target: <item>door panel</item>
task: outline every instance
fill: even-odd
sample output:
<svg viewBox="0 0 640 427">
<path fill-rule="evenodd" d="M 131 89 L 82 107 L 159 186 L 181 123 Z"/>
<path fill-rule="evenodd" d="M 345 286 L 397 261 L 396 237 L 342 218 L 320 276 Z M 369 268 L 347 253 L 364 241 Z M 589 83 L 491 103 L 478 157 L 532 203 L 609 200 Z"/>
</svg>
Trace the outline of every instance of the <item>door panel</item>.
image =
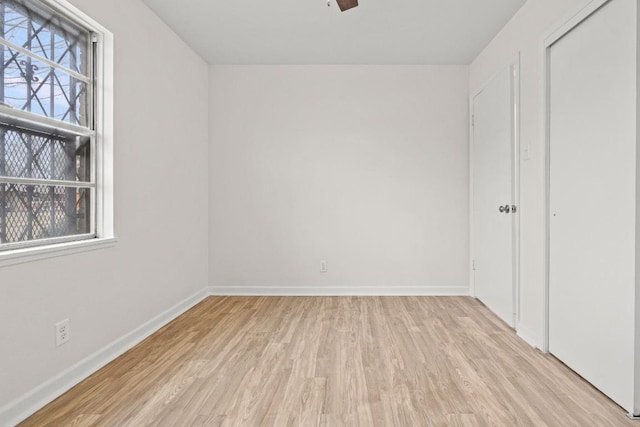
<svg viewBox="0 0 640 427">
<path fill-rule="evenodd" d="M 556 42 L 550 49 L 550 142 L 549 351 L 629 411 L 632 409 L 633 388 L 635 253 L 635 194 L 636 164 L 635 119 L 636 105 L 635 0 L 612 0 Z"/>
<path fill-rule="evenodd" d="M 513 111 L 512 70 L 510 66 L 494 78 L 473 100 L 474 123 L 473 128 L 473 242 L 475 296 L 512 327 L 514 326 L 513 245 L 513 223 L 514 213 L 499 212 L 499 206 L 512 206 L 513 180 L 512 166 L 513 146 Z"/>
</svg>

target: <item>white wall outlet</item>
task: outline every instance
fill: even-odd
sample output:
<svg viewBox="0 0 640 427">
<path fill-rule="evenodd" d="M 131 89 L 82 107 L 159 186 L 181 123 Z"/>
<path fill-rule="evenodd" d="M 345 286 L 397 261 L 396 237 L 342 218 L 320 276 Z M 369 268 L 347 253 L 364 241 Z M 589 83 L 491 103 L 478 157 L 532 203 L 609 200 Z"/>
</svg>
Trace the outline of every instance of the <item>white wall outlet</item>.
<svg viewBox="0 0 640 427">
<path fill-rule="evenodd" d="M 321 260 L 320 263 L 320 272 L 323 273 L 328 273 L 328 264 L 326 260 Z"/>
<path fill-rule="evenodd" d="M 55 333 L 56 347 L 60 346 L 70 340 L 71 336 L 70 335 L 70 319 L 65 319 L 55 324 Z"/>
</svg>

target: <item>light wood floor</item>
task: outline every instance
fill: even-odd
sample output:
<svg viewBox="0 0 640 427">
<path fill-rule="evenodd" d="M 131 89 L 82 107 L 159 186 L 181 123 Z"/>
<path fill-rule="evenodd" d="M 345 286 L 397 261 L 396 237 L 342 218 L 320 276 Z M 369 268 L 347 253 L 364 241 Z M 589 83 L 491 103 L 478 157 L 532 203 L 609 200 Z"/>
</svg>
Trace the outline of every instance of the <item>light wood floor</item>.
<svg viewBox="0 0 640 427">
<path fill-rule="evenodd" d="M 624 411 L 551 356 L 533 350 L 475 299 L 460 297 L 210 297 L 25 421 L 23 426 L 148 426 L 457 426 L 640 426 L 626 418 Z"/>
</svg>

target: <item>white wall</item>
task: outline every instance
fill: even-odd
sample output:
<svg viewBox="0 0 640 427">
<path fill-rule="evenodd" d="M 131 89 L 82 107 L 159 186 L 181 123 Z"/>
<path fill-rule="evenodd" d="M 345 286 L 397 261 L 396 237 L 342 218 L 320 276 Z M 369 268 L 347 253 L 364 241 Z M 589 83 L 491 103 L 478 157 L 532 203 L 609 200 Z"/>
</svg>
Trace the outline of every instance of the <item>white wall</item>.
<svg viewBox="0 0 640 427">
<path fill-rule="evenodd" d="M 517 325 L 518 332 L 529 341 L 540 348 L 543 344 L 544 312 L 544 213 L 545 181 L 544 138 L 540 133 L 542 82 L 541 48 L 542 39 L 549 31 L 565 21 L 587 4 L 590 0 L 528 0 L 516 15 L 473 62 L 470 68 L 470 88 L 472 93 L 500 69 L 506 66 L 521 54 L 521 204 L 520 208 L 521 226 L 520 318 Z"/>
<path fill-rule="evenodd" d="M 213 66 L 210 71 L 210 284 L 232 292 L 272 292 L 276 288 L 288 288 L 291 293 L 355 293 L 360 286 L 376 293 L 445 293 L 468 292 L 468 189 L 468 66 Z M 328 260 L 329 273 L 319 273 L 320 259 Z"/>
<path fill-rule="evenodd" d="M 117 245 L 112 248 L 0 268 L 0 323 L 2 327 L 0 349 L 0 408 L 205 287 L 207 282 L 207 103 L 208 67 L 140 1 L 122 0 L 73 0 L 74 4 L 111 30 L 115 36 L 115 211 Z M 54 323 L 65 318 L 71 318 L 72 340 L 57 349 L 54 344 Z"/>
</svg>

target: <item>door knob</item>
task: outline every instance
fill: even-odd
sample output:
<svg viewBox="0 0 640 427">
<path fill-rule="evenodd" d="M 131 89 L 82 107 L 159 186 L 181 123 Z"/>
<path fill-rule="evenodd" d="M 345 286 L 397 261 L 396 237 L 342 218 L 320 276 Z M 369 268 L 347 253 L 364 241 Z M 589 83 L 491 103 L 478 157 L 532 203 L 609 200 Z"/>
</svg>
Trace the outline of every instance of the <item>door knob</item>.
<svg viewBox="0 0 640 427">
<path fill-rule="evenodd" d="M 499 212 L 504 213 L 510 213 L 511 209 L 510 205 L 507 204 L 507 205 L 499 207 Z"/>
</svg>

